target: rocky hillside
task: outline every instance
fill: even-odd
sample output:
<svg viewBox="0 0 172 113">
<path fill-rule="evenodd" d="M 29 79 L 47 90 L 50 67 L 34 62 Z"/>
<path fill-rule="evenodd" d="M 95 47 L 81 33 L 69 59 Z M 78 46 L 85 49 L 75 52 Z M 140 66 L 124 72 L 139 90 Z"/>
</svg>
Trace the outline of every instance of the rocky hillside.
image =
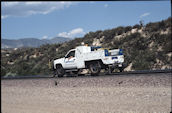
<svg viewBox="0 0 172 113">
<path fill-rule="evenodd" d="M 126 69 L 125 67 L 125 71 L 136 70 L 140 70 L 171 69 L 172 59 L 172 51 L 171 44 L 172 46 L 171 29 L 171 16 L 169 19 L 163 20 L 159 22 L 149 23 L 145 25 L 141 25 L 137 24 L 133 26 L 119 26 L 119 27 L 102 31 L 100 30 L 95 32 L 91 32 L 87 33 L 84 37 L 74 39 L 65 43 L 59 44 L 55 44 L 49 45 L 51 44 L 44 45 L 38 48 L 27 48 L 19 49 L 5 50 L 1 50 L 1 60 L 2 58 L 1 67 L 1 76 L 6 75 L 22 75 L 51 74 L 52 70 L 49 67 L 50 64 L 49 61 L 58 58 L 63 57 L 67 51 L 78 46 L 83 42 L 89 45 L 101 46 L 107 48 L 112 49 L 117 48 L 121 48 L 124 50 Z"/>
</svg>

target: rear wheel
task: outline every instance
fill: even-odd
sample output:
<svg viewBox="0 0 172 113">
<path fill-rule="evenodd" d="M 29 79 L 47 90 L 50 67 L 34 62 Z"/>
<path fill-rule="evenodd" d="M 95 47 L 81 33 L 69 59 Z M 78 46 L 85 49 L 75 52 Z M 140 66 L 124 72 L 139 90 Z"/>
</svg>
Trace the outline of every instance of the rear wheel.
<svg viewBox="0 0 172 113">
<path fill-rule="evenodd" d="M 91 70 L 91 75 L 98 75 L 100 73 L 101 67 L 100 63 L 98 61 L 96 62 L 92 62 L 89 66 L 90 72 Z"/>
<path fill-rule="evenodd" d="M 65 75 L 65 70 L 64 69 L 61 65 L 57 65 L 56 68 L 56 75 L 59 77 L 63 77 L 64 73 Z"/>
</svg>

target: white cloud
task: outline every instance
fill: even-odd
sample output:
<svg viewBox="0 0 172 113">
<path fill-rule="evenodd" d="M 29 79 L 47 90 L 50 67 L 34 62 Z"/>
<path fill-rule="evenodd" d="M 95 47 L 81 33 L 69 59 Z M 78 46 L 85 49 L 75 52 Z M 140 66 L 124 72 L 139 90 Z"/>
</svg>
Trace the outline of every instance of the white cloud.
<svg viewBox="0 0 172 113">
<path fill-rule="evenodd" d="M 81 28 L 78 28 L 74 29 L 68 32 L 62 32 L 57 35 L 60 37 L 73 38 L 79 35 L 81 35 L 85 34 L 84 30 Z"/>
<path fill-rule="evenodd" d="M 6 7 L 11 7 L 15 5 L 19 4 L 19 2 L 2 2 L 2 6 L 3 5 Z"/>
<path fill-rule="evenodd" d="M 60 37 L 64 37 L 69 38 L 69 36 L 67 32 L 61 32 L 63 33 L 59 33 L 58 36 Z"/>
<path fill-rule="evenodd" d="M 8 17 L 7 15 L 5 16 L 3 16 L 2 14 L 1 19 L 4 19 Z"/>
<path fill-rule="evenodd" d="M 70 31 L 71 36 L 72 35 L 84 33 L 82 28 L 76 28 L 78 29 L 74 29 Z"/>
<path fill-rule="evenodd" d="M 47 39 L 49 37 L 45 35 L 45 36 L 42 37 L 42 39 Z"/>
<path fill-rule="evenodd" d="M 47 14 L 55 10 L 63 9 L 68 7 L 72 5 L 78 3 L 76 2 L 1 2 L 1 19 L 2 19 L 13 16 L 29 16 L 35 14 Z"/>
<path fill-rule="evenodd" d="M 142 18 L 150 15 L 150 13 L 145 13 L 141 15 L 140 18 Z"/>
<path fill-rule="evenodd" d="M 108 6 L 108 4 L 105 4 L 104 7 L 107 8 Z"/>
</svg>

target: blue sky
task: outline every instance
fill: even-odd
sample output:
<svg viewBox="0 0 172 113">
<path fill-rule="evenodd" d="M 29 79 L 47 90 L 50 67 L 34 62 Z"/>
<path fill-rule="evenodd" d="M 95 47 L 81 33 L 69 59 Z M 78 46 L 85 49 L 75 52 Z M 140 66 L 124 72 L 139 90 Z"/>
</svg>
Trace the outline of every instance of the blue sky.
<svg viewBox="0 0 172 113">
<path fill-rule="evenodd" d="M 1 2 L 1 38 L 6 39 L 34 38 L 45 39 L 47 38 L 50 39 L 54 37 L 59 36 L 71 38 L 80 37 L 84 36 L 87 33 L 91 31 L 110 29 L 120 26 L 125 26 L 138 24 L 140 20 L 143 20 L 145 24 L 151 22 L 162 21 L 160 20 L 166 19 L 171 16 L 171 10 L 170 1 L 104 1 L 82 2 L 76 1 L 78 2 Z"/>
</svg>

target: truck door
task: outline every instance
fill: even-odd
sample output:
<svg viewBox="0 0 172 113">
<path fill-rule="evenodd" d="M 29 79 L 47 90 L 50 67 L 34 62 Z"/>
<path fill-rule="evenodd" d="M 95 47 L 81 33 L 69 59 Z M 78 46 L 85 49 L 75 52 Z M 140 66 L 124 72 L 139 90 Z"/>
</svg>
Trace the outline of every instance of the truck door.
<svg viewBox="0 0 172 113">
<path fill-rule="evenodd" d="M 78 67 L 76 65 L 76 63 L 75 50 L 70 50 L 72 51 L 69 51 L 67 55 L 65 57 L 65 62 L 64 60 L 65 68 L 70 69 Z"/>
</svg>

